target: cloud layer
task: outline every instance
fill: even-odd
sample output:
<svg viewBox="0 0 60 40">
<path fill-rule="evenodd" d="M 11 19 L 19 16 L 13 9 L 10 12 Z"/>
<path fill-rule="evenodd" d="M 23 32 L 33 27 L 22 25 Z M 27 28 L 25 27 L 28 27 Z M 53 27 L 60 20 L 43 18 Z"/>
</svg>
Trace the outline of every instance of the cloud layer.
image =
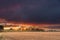
<svg viewBox="0 0 60 40">
<path fill-rule="evenodd" d="M 60 0 L 0 0 L 0 18 L 6 18 L 4 19 L 11 21 L 9 20 L 13 21 L 17 21 L 20 22 L 21 21 L 28 22 L 41 23 L 60 23 Z"/>
</svg>

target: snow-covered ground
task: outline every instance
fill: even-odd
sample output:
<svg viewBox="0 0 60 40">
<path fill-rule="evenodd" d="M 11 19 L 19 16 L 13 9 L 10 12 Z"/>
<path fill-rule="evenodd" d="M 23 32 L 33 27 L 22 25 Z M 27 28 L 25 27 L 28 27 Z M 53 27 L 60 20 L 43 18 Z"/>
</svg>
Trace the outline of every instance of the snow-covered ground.
<svg viewBox="0 0 60 40">
<path fill-rule="evenodd" d="M 5 32 L 1 33 L 3 34 L 3 39 L 8 40 L 60 40 L 60 32 Z"/>
</svg>

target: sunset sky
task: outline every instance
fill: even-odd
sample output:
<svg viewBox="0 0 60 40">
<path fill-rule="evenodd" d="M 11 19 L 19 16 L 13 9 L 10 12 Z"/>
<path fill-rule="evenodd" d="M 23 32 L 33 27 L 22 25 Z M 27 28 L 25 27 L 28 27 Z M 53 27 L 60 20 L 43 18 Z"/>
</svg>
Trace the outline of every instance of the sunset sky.
<svg viewBox="0 0 60 40">
<path fill-rule="evenodd" d="M 36 23 L 60 23 L 60 0 L 0 0 L 0 18 L 3 18 L 9 21 L 14 21 L 19 22 L 23 21 L 24 22 L 29 22 L 33 23 L 31 22 Z"/>
</svg>

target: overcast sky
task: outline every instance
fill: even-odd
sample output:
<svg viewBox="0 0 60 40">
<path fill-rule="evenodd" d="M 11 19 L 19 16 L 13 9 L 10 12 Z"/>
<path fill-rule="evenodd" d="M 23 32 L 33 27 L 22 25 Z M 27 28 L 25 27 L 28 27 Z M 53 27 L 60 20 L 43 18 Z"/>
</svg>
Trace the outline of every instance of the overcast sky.
<svg viewBox="0 0 60 40">
<path fill-rule="evenodd" d="M 22 22 L 20 21 L 28 22 L 41 23 L 60 23 L 60 0 L 0 0 L 0 18 L 5 18 L 6 20 L 13 21 Z"/>
</svg>

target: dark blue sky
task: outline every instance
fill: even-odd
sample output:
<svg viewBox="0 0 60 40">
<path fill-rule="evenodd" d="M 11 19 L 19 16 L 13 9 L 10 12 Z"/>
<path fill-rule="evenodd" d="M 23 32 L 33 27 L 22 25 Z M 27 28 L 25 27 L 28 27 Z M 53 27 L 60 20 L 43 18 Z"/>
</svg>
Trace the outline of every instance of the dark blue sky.
<svg viewBox="0 0 60 40">
<path fill-rule="evenodd" d="M 41 23 L 60 23 L 60 0 L 0 0 L 0 18 L 5 18 L 7 20 L 11 21 L 15 21 L 20 22 L 21 21 L 28 22 Z"/>
</svg>

